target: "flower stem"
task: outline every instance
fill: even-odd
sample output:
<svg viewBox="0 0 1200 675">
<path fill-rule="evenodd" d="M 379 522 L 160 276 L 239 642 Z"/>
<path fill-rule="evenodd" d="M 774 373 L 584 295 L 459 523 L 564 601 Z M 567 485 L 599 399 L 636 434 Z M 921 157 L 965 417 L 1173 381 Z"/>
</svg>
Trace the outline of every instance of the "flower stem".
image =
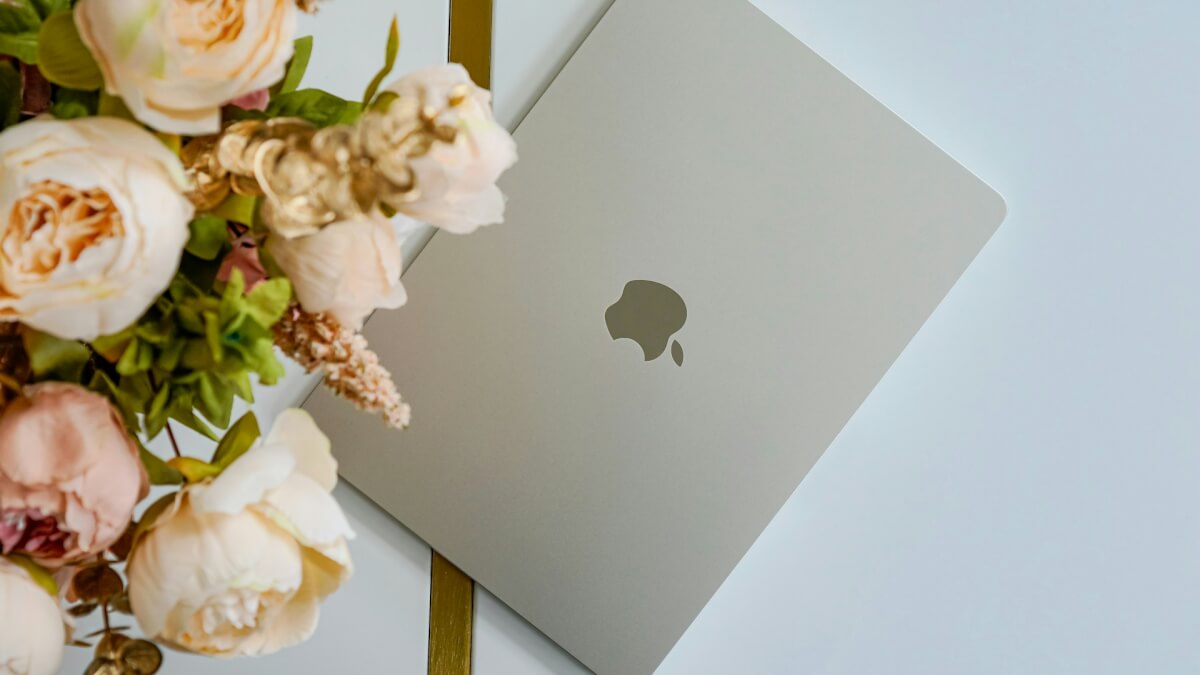
<svg viewBox="0 0 1200 675">
<path fill-rule="evenodd" d="M 109 600 L 106 598 L 101 604 L 102 613 L 105 633 L 109 633 L 111 630 L 110 626 L 109 605 Z"/>
<path fill-rule="evenodd" d="M 165 426 L 171 444 L 176 457 L 181 457 L 182 455 L 176 438 L 171 425 L 168 421 Z"/>
</svg>

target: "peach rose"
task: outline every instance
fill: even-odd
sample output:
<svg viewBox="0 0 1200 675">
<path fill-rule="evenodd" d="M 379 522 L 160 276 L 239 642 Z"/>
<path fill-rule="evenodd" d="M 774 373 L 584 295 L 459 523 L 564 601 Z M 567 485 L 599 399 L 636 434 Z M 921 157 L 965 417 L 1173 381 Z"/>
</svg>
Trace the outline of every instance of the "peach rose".
<svg viewBox="0 0 1200 675">
<path fill-rule="evenodd" d="M 435 109 L 446 108 L 437 120 L 438 125 L 451 126 L 459 131 L 453 144 L 438 143 L 425 155 L 413 161 L 412 166 L 420 192 L 416 200 L 395 206 L 404 214 L 455 233 L 468 233 L 480 226 L 503 222 L 504 196 L 495 184 L 502 173 L 514 164 L 517 158 L 515 142 L 505 128 L 495 121 L 491 108 L 491 93 L 475 85 L 461 64 L 447 64 L 414 71 L 389 86 L 389 90 L 403 97 L 416 97 Z"/>
<path fill-rule="evenodd" d="M 128 568 L 130 602 L 141 629 L 153 639 L 184 650 L 219 657 L 266 655 L 306 640 L 316 628 L 320 603 L 348 578 L 353 570 L 346 541 L 354 535 L 332 492 L 338 477 L 329 441 L 306 412 L 294 409 L 282 412 L 270 432 L 215 479 L 187 486 L 152 524 L 134 550 Z"/>
<path fill-rule="evenodd" d="M 190 135 L 214 133 L 220 129 L 220 107 L 280 81 L 292 56 L 297 11 L 295 0 L 80 0 L 73 11 L 79 32 L 101 67 L 108 93 L 120 96 L 138 120 L 159 130 Z"/>
<path fill-rule="evenodd" d="M 0 320 L 19 321 L 59 337 L 86 340 L 120 331 L 140 317 L 174 278 L 188 235 L 193 208 L 183 194 L 184 174 L 179 159 L 146 129 L 125 120 L 98 117 L 65 121 L 38 118 L 0 132 Z"/>
<path fill-rule="evenodd" d="M 134 507 L 148 492 L 148 478 L 135 444 L 108 400 L 75 384 L 49 382 L 28 387 L 24 397 L 10 403 L 0 421 L 0 552 L 28 555 L 44 566 L 54 567 L 104 551 L 120 537 L 130 522 Z"/>
<path fill-rule="evenodd" d="M 396 308 L 404 304 L 407 298 L 400 280 L 402 260 L 400 244 L 393 224 L 381 214 L 376 214 L 334 223 L 313 234 L 290 239 L 273 233 L 267 241 L 267 249 L 290 279 L 299 303 L 308 312 L 329 314 L 349 328 L 359 329 L 366 317 L 377 308 Z"/>
</svg>

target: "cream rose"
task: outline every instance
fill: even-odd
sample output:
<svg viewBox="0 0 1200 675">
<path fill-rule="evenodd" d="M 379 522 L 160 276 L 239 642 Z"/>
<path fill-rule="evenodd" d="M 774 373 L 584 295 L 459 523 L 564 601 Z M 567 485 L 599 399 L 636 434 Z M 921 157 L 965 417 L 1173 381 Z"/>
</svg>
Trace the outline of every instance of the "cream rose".
<svg viewBox="0 0 1200 675">
<path fill-rule="evenodd" d="M 37 584 L 25 569 L 0 558 L 0 675 L 53 675 L 59 672 L 64 650 L 65 629 L 57 598 L 46 589 Z"/>
<path fill-rule="evenodd" d="M 120 96 L 139 120 L 159 130 L 194 135 L 218 132 L 222 105 L 280 81 L 292 54 L 297 11 L 295 0 L 80 0 L 74 11 L 78 30 L 102 69 L 108 93 Z"/>
<path fill-rule="evenodd" d="M 0 320 L 16 320 L 63 338 L 88 339 L 119 331 L 136 320 L 166 287 L 174 275 L 189 234 L 192 206 L 183 195 L 184 175 L 179 159 L 149 132 L 128 121 L 99 117 L 65 121 L 41 119 L 15 125 L 0 135 Z"/>
<path fill-rule="evenodd" d="M 321 600 L 336 590 L 350 576 L 352 568 L 346 541 L 354 536 L 331 492 L 337 481 L 336 463 L 330 452 L 330 443 L 306 412 L 294 409 L 283 412 L 267 435 L 214 480 L 186 487 L 138 543 L 128 567 L 130 603 L 144 633 L 178 648 L 214 656 L 265 655 L 306 640 L 316 628 Z"/>
<path fill-rule="evenodd" d="M 406 302 L 406 293 L 400 282 L 402 259 L 400 244 L 393 224 L 379 213 L 332 224 L 313 234 L 290 239 L 274 234 L 268 238 L 267 249 L 292 283 L 298 301 L 307 312 L 327 313 L 349 328 L 360 328 L 365 318 L 376 308 L 397 308 Z"/>
<path fill-rule="evenodd" d="M 514 164 L 517 158 L 515 142 L 505 128 L 496 122 L 492 114 L 490 93 L 474 84 L 464 68 L 457 64 L 445 64 L 412 72 L 389 86 L 389 90 L 401 96 L 416 97 L 435 109 L 445 109 L 436 122 L 459 130 L 454 143 L 435 143 L 429 153 L 411 162 L 420 194 L 416 200 L 395 206 L 404 214 L 455 233 L 468 233 L 480 226 L 503 222 L 504 196 L 495 184 L 502 173 Z"/>
</svg>

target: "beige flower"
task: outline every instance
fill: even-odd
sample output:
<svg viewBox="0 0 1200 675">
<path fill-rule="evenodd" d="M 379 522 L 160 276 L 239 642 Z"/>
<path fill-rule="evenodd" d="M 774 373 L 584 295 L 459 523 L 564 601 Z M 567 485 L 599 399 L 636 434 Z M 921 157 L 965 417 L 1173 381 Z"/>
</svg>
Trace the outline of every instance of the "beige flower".
<svg viewBox="0 0 1200 675">
<path fill-rule="evenodd" d="M 88 339 L 122 330 L 141 315 L 172 280 L 188 237 L 193 208 L 183 195 L 184 175 L 178 158 L 145 129 L 128 121 L 99 117 L 66 121 L 39 119 L 13 126 L 0 134 L 0 320 L 16 320 L 64 338 Z"/>
<path fill-rule="evenodd" d="M 316 628 L 320 603 L 350 576 L 352 568 L 346 541 L 354 536 L 344 515 L 331 493 L 337 481 L 336 463 L 331 454 L 329 441 L 305 412 L 293 409 L 282 413 L 269 433 L 213 481 L 187 486 L 176 498 L 175 503 L 156 519 L 134 551 L 128 569 L 130 602 L 141 627 L 149 637 L 185 650 L 216 656 L 265 655 L 306 640 Z"/>
<path fill-rule="evenodd" d="M 490 93 L 474 84 L 464 68 L 457 64 L 445 64 L 412 72 L 389 86 L 389 90 L 403 97 L 415 97 L 437 110 L 445 108 L 437 120 L 438 125 L 457 129 L 453 143 L 435 143 L 427 154 L 414 159 L 411 164 L 419 191 L 418 199 L 396 206 L 402 213 L 455 233 L 468 233 L 483 225 L 503 222 L 504 197 L 495 183 L 503 172 L 513 165 L 517 159 L 515 143 L 509 133 L 493 118 Z"/>
<path fill-rule="evenodd" d="M 57 598 L 36 583 L 25 569 L 0 558 L 0 673 L 19 673 L 23 675 L 53 675 L 58 673 L 63 656 L 65 629 Z"/>
<path fill-rule="evenodd" d="M 162 131 L 193 135 L 217 132 L 220 124 L 220 108 L 226 103 L 281 80 L 292 54 L 297 10 L 294 0 L 80 0 L 74 11 L 79 32 L 100 65 L 109 94 L 120 95 L 138 120 Z"/>
<path fill-rule="evenodd" d="M 405 303 L 406 295 L 400 280 L 402 259 L 400 244 L 393 224 L 379 213 L 367 216 L 339 222 L 325 227 L 313 234 L 289 239 L 275 234 L 268 239 L 267 250 L 288 276 L 300 305 L 308 312 L 329 314 L 348 327 L 359 329 L 366 317 L 377 308 L 397 308 Z"/>
</svg>

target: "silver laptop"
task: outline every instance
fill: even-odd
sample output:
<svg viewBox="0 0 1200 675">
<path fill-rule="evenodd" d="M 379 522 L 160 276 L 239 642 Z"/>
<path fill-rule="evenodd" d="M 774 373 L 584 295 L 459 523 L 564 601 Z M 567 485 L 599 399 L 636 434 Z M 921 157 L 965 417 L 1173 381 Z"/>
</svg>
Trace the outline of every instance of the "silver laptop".
<svg viewBox="0 0 1200 675">
<path fill-rule="evenodd" d="M 508 222 L 466 237 L 438 234 L 407 273 L 408 306 L 374 316 L 366 331 L 414 407 L 413 429 L 390 433 L 321 391 L 306 404 L 333 440 L 346 478 L 572 654 L 598 673 L 635 674 L 653 671 L 996 229 L 1006 210 L 998 194 L 744 0 L 618 0 L 516 132 L 522 159 L 501 183 L 509 198 Z"/>
</svg>

